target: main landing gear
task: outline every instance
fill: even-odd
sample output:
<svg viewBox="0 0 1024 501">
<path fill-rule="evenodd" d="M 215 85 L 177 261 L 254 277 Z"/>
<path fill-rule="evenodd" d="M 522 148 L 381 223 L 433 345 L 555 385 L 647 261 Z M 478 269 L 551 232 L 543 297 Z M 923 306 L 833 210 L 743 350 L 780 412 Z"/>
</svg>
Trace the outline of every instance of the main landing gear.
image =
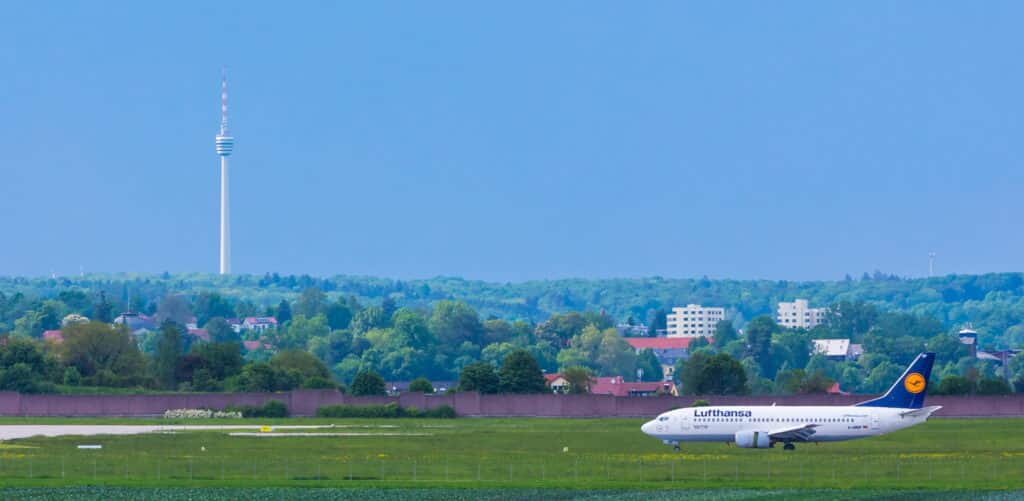
<svg viewBox="0 0 1024 501">
<path fill-rule="evenodd" d="M 679 443 L 673 443 L 673 449 L 675 452 L 679 452 L 681 449 Z"/>
<path fill-rule="evenodd" d="M 793 443 L 789 442 L 788 442 L 784 444 L 784 450 L 790 451 L 795 450 L 795 446 Z"/>
</svg>

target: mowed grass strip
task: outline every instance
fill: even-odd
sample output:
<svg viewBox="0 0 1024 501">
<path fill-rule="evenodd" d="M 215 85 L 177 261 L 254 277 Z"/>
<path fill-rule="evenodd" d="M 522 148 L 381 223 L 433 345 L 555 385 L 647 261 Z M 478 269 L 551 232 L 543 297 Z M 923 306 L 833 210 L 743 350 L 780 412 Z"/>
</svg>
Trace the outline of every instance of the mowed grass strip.
<svg viewBox="0 0 1024 501">
<path fill-rule="evenodd" d="M 95 484 L 129 486 L 322 487 L 454 487 L 605 489 L 749 488 L 754 489 L 1024 489 L 1024 438 L 1017 432 L 1024 424 L 1020 419 L 934 420 L 920 426 L 885 436 L 839 443 L 798 445 L 797 451 L 740 449 L 725 443 L 684 444 L 680 453 L 640 433 L 638 419 L 460 419 L 450 420 L 398 419 L 288 419 L 279 424 L 336 424 L 338 433 L 381 431 L 404 434 L 395 436 L 233 437 L 222 431 L 114 436 L 31 438 L 0 443 L 0 480 L 7 486 L 54 486 Z M 48 419 L 35 421 L 47 424 L 115 424 L 172 423 L 152 420 L 70 420 Z M 206 421 L 194 423 L 263 425 L 267 420 Z M 101 450 L 77 450 L 79 444 L 103 445 Z"/>
<path fill-rule="evenodd" d="M 403 501 L 408 499 L 445 501 L 534 500 L 554 501 L 584 499 L 590 501 L 614 500 L 618 501 L 721 500 L 800 500 L 815 501 L 824 499 L 849 501 L 860 500 L 898 499 L 902 501 L 995 501 L 1019 499 L 1024 491 L 926 491 L 840 490 L 809 489 L 805 490 L 746 490 L 740 489 L 633 491 L 624 490 L 548 489 L 443 489 L 362 488 L 358 489 L 324 488 L 316 489 L 282 488 L 136 488 L 113 487 L 72 487 L 68 488 L 0 488 L 0 498 L 7 500 L 29 500 L 38 501 L 72 499 L 112 501 L 125 500 L 193 501 L 210 499 L 225 500 L 294 500 L 311 501 L 328 500 Z"/>
</svg>

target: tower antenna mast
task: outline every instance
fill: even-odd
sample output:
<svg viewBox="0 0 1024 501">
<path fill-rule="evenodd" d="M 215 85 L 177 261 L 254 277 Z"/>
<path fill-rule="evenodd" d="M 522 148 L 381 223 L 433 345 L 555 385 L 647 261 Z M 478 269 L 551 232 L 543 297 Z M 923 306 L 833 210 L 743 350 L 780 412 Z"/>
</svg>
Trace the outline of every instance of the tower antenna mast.
<svg viewBox="0 0 1024 501">
<path fill-rule="evenodd" d="M 219 273 L 223 275 L 231 273 L 230 234 L 229 175 L 229 163 L 228 158 L 233 151 L 234 139 L 230 134 L 228 127 L 227 86 L 226 68 L 222 68 L 221 99 L 221 119 L 219 131 L 216 137 L 216 151 L 220 158 L 221 187 L 220 214 L 220 240 Z"/>
</svg>

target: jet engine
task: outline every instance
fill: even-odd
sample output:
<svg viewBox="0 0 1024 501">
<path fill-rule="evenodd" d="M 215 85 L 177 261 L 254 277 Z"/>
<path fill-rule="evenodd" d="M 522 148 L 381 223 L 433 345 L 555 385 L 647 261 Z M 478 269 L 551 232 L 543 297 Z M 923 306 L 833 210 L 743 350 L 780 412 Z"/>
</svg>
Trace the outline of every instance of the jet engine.
<svg viewBox="0 0 1024 501">
<path fill-rule="evenodd" d="M 771 447 L 771 441 L 769 432 L 760 431 L 744 430 L 745 431 L 740 431 L 735 434 L 735 442 L 738 447 L 745 448 L 767 448 Z"/>
</svg>

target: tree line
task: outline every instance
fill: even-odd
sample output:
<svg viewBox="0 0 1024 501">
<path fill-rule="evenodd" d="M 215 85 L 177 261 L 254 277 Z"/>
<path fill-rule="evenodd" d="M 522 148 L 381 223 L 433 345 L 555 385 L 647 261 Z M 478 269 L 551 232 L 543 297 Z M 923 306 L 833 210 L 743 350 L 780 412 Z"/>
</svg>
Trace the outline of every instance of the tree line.
<svg viewBox="0 0 1024 501">
<path fill-rule="evenodd" d="M 294 302 L 303 291 L 314 287 L 334 297 L 352 297 L 364 304 L 379 304 L 387 297 L 406 308 L 429 309 L 439 301 L 459 298 L 486 318 L 520 319 L 540 324 L 552 315 L 578 311 L 603 311 L 619 322 L 632 317 L 636 323 L 657 323 L 659 312 L 690 303 L 724 307 L 737 328 L 758 315 L 773 315 L 778 302 L 806 298 L 814 305 L 825 306 L 842 301 L 864 301 L 886 311 L 897 311 L 934 318 L 949 332 L 970 321 L 979 332 L 983 346 L 1002 348 L 1024 345 L 1024 273 L 995 273 L 980 275 L 953 275 L 910 279 L 876 271 L 833 281 L 802 282 L 779 280 L 676 279 L 657 277 L 626 279 L 571 279 L 534 281 L 519 283 L 492 283 L 448 277 L 414 280 L 346 276 L 316 277 L 305 275 L 221 275 L 192 273 L 164 274 L 105 274 L 50 278 L 0 277 L 0 332 L 32 333 L 54 327 L 62 311 L 71 310 L 102 320 L 102 312 L 90 312 L 95 294 L 104 293 L 113 314 L 128 310 L 152 313 L 163 298 L 178 294 L 197 302 L 203 294 L 216 291 L 230 301 L 235 316 L 261 315 L 284 299 Z M 197 317 L 203 308 L 196 305 Z"/>
<path fill-rule="evenodd" d="M 789 329 L 778 326 L 772 317 L 758 316 L 746 324 L 741 335 L 729 321 L 718 322 L 711 342 L 692 343 L 689 360 L 680 361 L 675 371 L 684 394 L 778 394 L 823 393 L 838 382 L 840 391 L 873 394 L 884 392 L 919 353 L 926 351 L 937 353 L 928 392 L 935 394 L 1004 394 L 1024 391 L 1024 357 L 1012 358 L 1006 371 L 996 362 L 971 356 L 970 349 L 933 318 L 900 312 L 886 312 L 869 303 L 842 301 L 831 307 L 824 323 L 811 329 Z M 813 339 L 849 339 L 852 344 L 862 344 L 864 352 L 858 359 L 831 360 L 814 350 Z"/>
<path fill-rule="evenodd" d="M 574 311 L 553 314 L 541 321 L 484 316 L 466 302 L 442 298 L 426 306 L 402 303 L 392 295 L 372 303 L 338 292 L 339 286 L 308 279 L 299 294 L 262 303 L 232 296 L 230 278 L 222 293 L 210 291 L 150 297 L 139 291 L 162 290 L 176 279 L 168 275 L 126 292 L 127 304 L 113 298 L 103 286 L 90 290 L 56 284 L 57 291 L 48 297 L 31 297 L 20 289 L 32 289 L 34 281 L 15 279 L 16 293 L 0 293 L 0 321 L 10 340 L 34 343 L 39 356 L 0 365 L 5 375 L 0 385 L 19 388 L 26 374 L 36 374 L 43 388 L 46 382 L 66 389 L 78 386 L 139 387 L 173 391 L 266 391 L 351 385 L 358 374 L 373 372 L 388 380 L 457 380 L 472 366 L 475 372 L 483 362 L 499 371 L 511 353 L 528 353 L 542 372 L 562 372 L 580 383 L 572 387 L 584 390 L 593 376 L 620 376 L 655 381 L 662 379 L 662 368 L 652 351 L 636 352 L 617 331 L 615 323 L 641 323 L 631 315 L 618 321 L 606 311 Z M 825 324 L 810 330 L 780 328 L 770 316 L 759 315 L 746 322 L 739 312 L 717 326 L 711 344 L 701 339 L 691 345 L 693 366 L 677 366 L 676 375 L 686 392 L 705 392 L 703 385 L 687 381 L 685 374 L 713 374 L 735 366 L 719 355 L 727 356 L 743 368 L 745 391 L 756 393 L 819 392 L 836 381 L 844 391 L 871 393 L 882 391 L 917 353 L 926 349 L 939 353 L 933 388 L 954 392 L 992 392 L 1002 371 L 994 363 L 972 359 L 943 321 L 926 314 L 887 310 L 876 304 L 855 299 L 834 302 Z M 856 361 L 833 362 L 812 353 L 811 338 L 847 338 L 864 346 L 865 355 Z M 108 323 L 124 309 L 154 316 L 160 328 L 137 338 Z M 264 331 L 234 331 L 228 319 L 256 315 L 275 317 L 278 326 Z M 63 329 L 64 344 L 53 346 L 38 341 L 43 330 Z M 207 331 L 211 342 L 200 342 L 183 327 L 193 321 Z M 1011 360 L 1011 382 L 1024 380 L 1024 368 L 1018 359 Z M 653 328 L 664 323 L 665 309 L 657 309 L 648 320 Z M 273 348 L 245 350 L 244 340 Z M 903 282 L 878 278 L 869 283 Z M 488 390 L 504 386 L 484 383 Z"/>
</svg>

